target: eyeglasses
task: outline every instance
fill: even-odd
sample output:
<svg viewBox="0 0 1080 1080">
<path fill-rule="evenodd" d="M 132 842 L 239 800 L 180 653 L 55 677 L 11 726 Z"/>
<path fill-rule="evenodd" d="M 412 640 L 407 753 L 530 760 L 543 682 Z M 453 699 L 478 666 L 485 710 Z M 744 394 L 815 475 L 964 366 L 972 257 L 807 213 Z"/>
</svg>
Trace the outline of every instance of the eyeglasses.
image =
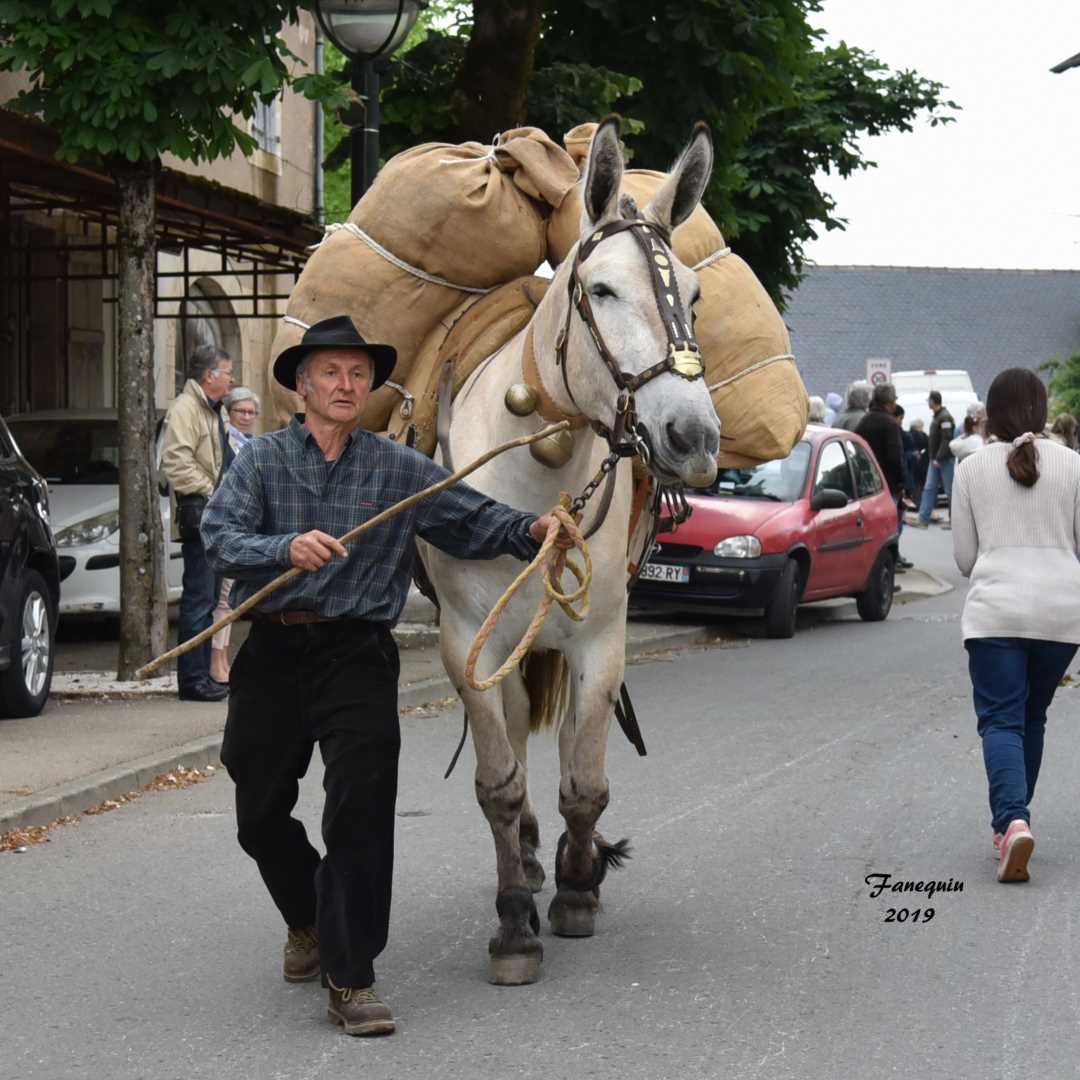
<svg viewBox="0 0 1080 1080">
<path fill-rule="evenodd" d="M 229 411 L 230 413 L 237 416 L 254 418 L 258 415 L 257 411 L 250 409 L 241 409 L 235 408 Z"/>
</svg>

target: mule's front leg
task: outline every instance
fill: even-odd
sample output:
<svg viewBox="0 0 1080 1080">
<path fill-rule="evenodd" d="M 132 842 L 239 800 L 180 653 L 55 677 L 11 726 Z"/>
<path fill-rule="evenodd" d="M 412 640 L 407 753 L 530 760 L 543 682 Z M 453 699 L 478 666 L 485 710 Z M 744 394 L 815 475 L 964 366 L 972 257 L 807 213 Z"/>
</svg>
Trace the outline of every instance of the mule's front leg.
<svg viewBox="0 0 1080 1080">
<path fill-rule="evenodd" d="M 538 936 L 539 918 L 521 861 L 520 820 L 527 798 L 525 767 L 516 757 L 507 733 L 501 706 L 501 696 L 497 691 L 477 692 L 465 688 L 462 676 L 465 652 L 472 637 L 467 628 L 455 628 L 445 619 L 440 634 L 444 663 L 456 686 L 468 715 L 476 756 L 475 788 L 477 800 L 489 824 L 495 842 L 498 882 L 496 906 L 500 927 L 489 943 L 489 981 L 498 985 L 519 985 L 537 980 L 544 951 Z"/>
<path fill-rule="evenodd" d="M 609 638 L 601 651 L 596 645 L 571 660 L 574 694 L 573 730 L 560 732 L 561 775 L 558 806 L 567 826 L 556 851 L 556 894 L 548 908 L 548 918 L 553 932 L 559 936 L 582 937 L 594 934 L 596 914 L 599 908 L 599 883 L 609 865 L 617 865 L 625 853 L 617 846 L 612 850 L 595 831 L 596 823 L 609 801 L 609 788 L 605 770 L 607 736 L 623 672 L 623 636 L 613 635 L 619 639 L 617 652 Z"/>
<path fill-rule="evenodd" d="M 513 759 L 509 769 L 501 778 L 478 765 L 475 784 L 478 801 L 490 825 L 495 842 L 498 878 L 496 909 L 500 922 L 498 932 L 489 942 L 489 981 L 498 985 L 517 985 L 534 982 L 538 977 L 544 950 L 538 937 L 539 917 L 522 864 L 520 844 L 520 818 L 526 795 L 525 768 Z M 474 725 L 474 740 L 478 741 Z"/>
</svg>

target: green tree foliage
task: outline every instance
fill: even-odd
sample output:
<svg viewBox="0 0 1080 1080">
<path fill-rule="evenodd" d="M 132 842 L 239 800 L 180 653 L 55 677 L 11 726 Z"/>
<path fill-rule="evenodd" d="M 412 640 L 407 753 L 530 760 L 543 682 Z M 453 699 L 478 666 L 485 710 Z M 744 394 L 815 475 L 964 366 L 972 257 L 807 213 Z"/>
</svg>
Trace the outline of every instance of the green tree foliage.
<svg viewBox="0 0 1080 1080">
<path fill-rule="evenodd" d="M 259 101 L 269 101 L 287 85 L 316 99 L 346 100 L 340 86 L 329 76 L 303 75 L 279 33 L 308 4 L 287 0 L 245 0 L 242 4 L 203 0 L 0 0 L 0 70 L 25 72 L 31 85 L 6 106 L 40 117 L 57 133 L 59 158 L 104 165 L 117 183 L 119 211 L 117 233 L 118 352 L 117 400 L 120 417 L 120 566 L 121 608 L 119 678 L 127 679 L 165 645 L 166 628 L 161 550 L 161 523 L 153 454 L 153 305 L 155 266 L 155 182 L 161 154 L 168 152 L 196 163 L 255 148 L 255 141 L 239 121 L 253 117 Z"/>
<path fill-rule="evenodd" d="M 311 97 L 343 100 L 342 90 L 331 78 L 293 72 L 297 62 L 279 35 L 284 24 L 295 20 L 300 9 L 312 5 L 291 0 L 246 0 L 240 5 L 207 0 L 3 0 L 0 4 L 0 70 L 26 71 L 33 86 L 4 106 L 39 116 L 61 137 L 58 156 L 65 160 L 96 159 L 105 162 L 154 162 L 166 151 L 193 162 L 210 161 L 239 149 L 247 154 L 256 148 L 254 140 L 238 119 L 253 117 L 258 100 L 270 101 L 286 84 Z"/>
<path fill-rule="evenodd" d="M 1064 412 L 1080 418 L 1080 353 L 1070 355 L 1067 359 L 1053 358 L 1041 365 L 1040 370 L 1046 373 L 1050 400 L 1050 415 L 1054 416 Z"/>
<path fill-rule="evenodd" d="M 801 279 L 804 243 L 823 229 L 843 228 L 833 200 L 817 186 L 822 172 L 846 175 L 875 165 L 857 145 L 861 136 L 909 130 L 920 116 L 932 125 L 950 121 L 956 104 L 943 98 L 944 86 L 910 71 L 893 71 L 871 54 L 846 44 L 823 48 L 812 18 L 823 7 L 818 0 L 553 0 L 549 0 L 523 121 L 543 128 L 556 138 L 573 126 L 615 110 L 624 115 L 627 151 L 645 166 L 662 167 L 676 159 L 694 120 L 705 119 L 713 129 L 717 163 L 705 203 L 736 250 L 745 255 L 777 301 Z M 445 139 L 457 124 L 450 112 L 450 90 L 469 36 L 469 0 L 445 0 L 441 19 L 430 24 L 425 40 L 393 66 L 383 86 L 383 147 L 385 156 L 421 141 Z M 469 136 L 487 142 L 493 131 L 476 130 Z"/>
</svg>

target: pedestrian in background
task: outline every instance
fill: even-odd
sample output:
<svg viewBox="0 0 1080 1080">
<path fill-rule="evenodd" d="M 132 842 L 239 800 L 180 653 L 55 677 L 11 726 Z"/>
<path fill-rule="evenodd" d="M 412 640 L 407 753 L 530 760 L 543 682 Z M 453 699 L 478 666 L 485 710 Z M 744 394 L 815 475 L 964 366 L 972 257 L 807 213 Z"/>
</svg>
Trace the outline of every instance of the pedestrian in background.
<svg viewBox="0 0 1080 1080">
<path fill-rule="evenodd" d="M 835 425 L 835 421 L 838 415 L 842 405 L 842 398 L 837 392 L 830 392 L 826 394 L 825 403 L 826 407 L 825 416 L 825 425 L 831 427 Z"/>
<path fill-rule="evenodd" d="M 980 448 L 985 444 L 985 440 L 978 430 L 978 422 L 975 416 L 969 414 L 965 417 L 963 434 L 959 435 L 950 442 L 950 450 L 958 465 L 962 461 Z"/>
<path fill-rule="evenodd" d="M 928 468 L 918 516 L 912 523 L 923 530 L 928 527 L 939 489 L 943 489 L 948 504 L 950 500 L 955 463 L 949 444 L 954 436 L 955 424 L 950 412 L 943 406 L 940 391 L 930 391 L 928 398 L 928 404 L 933 414 L 928 440 Z"/>
<path fill-rule="evenodd" d="M 808 423 L 825 424 L 826 410 L 825 401 L 819 396 L 814 395 L 808 398 Z"/>
<path fill-rule="evenodd" d="M 222 402 L 227 414 L 226 434 L 231 450 L 235 456 L 243 447 L 255 437 L 255 425 L 260 412 L 260 403 L 257 393 L 245 386 L 235 386 L 225 397 Z M 228 652 L 232 626 L 231 622 L 214 634 L 211 639 L 209 674 L 211 680 L 219 685 L 228 685 L 230 668 Z M 233 585 L 232 578 L 221 578 L 217 604 L 212 614 L 212 623 L 216 623 L 227 616 L 230 610 L 229 599 Z"/>
<path fill-rule="evenodd" d="M 859 380 L 850 385 L 847 392 L 847 401 L 845 410 L 836 418 L 832 426 L 854 432 L 859 422 L 867 411 L 871 397 L 871 388 L 869 383 L 863 380 Z"/>
<path fill-rule="evenodd" d="M 1047 709 L 1080 641 L 1080 456 L 1049 440 L 1036 437 L 1046 424 L 1047 394 L 1036 373 L 1015 367 L 1000 374 L 990 387 L 986 405 L 990 443 L 964 460 L 957 472 L 953 509 L 954 556 L 959 569 L 971 582 L 962 613 L 962 626 L 988 783 L 994 847 L 998 855 L 998 881 L 1028 881 L 1028 862 L 1034 847 L 1029 808 L 1042 761 Z"/>
<path fill-rule="evenodd" d="M 929 460 L 928 447 L 928 437 L 925 432 L 923 422 L 920 417 L 912 420 L 909 426 L 909 431 L 915 453 L 915 459 L 913 467 L 913 475 L 914 485 L 912 493 L 913 510 L 917 510 L 920 504 L 927 473 Z"/>
<path fill-rule="evenodd" d="M 896 392 L 891 382 L 874 386 L 869 407 L 854 432 L 868 443 L 881 468 L 896 506 L 898 521 L 898 534 L 902 531 L 903 519 L 904 461 L 901 429 L 894 415 L 897 405 Z M 914 564 L 898 555 L 896 566 L 902 572 Z"/>
<path fill-rule="evenodd" d="M 1077 422 L 1075 417 L 1067 413 L 1063 413 L 1056 417 L 1048 435 L 1051 440 L 1072 450 L 1077 450 Z"/>
<path fill-rule="evenodd" d="M 189 377 L 182 391 L 170 407 L 165 419 L 161 467 L 175 497 L 173 520 L 174 539 L 181 540 L 183 571 L 178 627 L 178 641 L 185 642 L 210 626 L 219 592 L 216 576 L 208 564 L 200 534 L 201 515 L 231 455 L 219 404 L 232 385 L 232 362 L 227 353 L 210 343 L 196 348 L 189 361 Z M 210 680 L 210 645 L 209 641 L 179 657 L 177 667 L 180 700 L 209 702 L 223 700 L 228 690 Z"/>
</svg>

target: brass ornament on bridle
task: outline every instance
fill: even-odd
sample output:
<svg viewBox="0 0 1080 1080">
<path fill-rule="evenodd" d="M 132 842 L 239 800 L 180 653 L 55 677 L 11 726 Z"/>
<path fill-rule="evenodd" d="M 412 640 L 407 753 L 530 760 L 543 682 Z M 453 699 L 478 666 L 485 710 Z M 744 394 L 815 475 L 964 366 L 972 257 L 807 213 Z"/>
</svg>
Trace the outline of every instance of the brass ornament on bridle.
<svg viewBox="0 0 1080 1080">
<path fill-rule="evenodd" d="M 571 400 L 576 402 L 569 385 L 566 360 L 568 335 L 573 312 L 577 310 L 621 395 L 625 395 L 616 424 L 621 430 L 616 434 L 598 421 L 593 422 L 594 429 L 606 438 L 610 446 L 622 453 L 647 455 L 647 444 L 637 431 L 633 395 L 639 388 L 658 376 L 670 372 L 688 381 L 704 377 L 704 366 L 699 347 L 691 328 L 684 324 L 681 299 L 673 268 L 673 256 L 666 231 L 657 224 L 635 216 L 612 222 L 596 230 L 579 245 L 568 279 L 568 307 L 566 320 L 556 339 L 556 362 L 562 373 L 565 388 Z M 580 279 L 580 266 L 603 240 L 620 232 L 628 232 L 642 250 L 649 270 L 658 312 L 668 340 L 667 354 L 658 362 L 635 375 L 624 372 L 608 348 L 594 316 L 589 298 Z M 629 437 L 630 443 L 623 443 L 624 436 Z"/>
</svg>

